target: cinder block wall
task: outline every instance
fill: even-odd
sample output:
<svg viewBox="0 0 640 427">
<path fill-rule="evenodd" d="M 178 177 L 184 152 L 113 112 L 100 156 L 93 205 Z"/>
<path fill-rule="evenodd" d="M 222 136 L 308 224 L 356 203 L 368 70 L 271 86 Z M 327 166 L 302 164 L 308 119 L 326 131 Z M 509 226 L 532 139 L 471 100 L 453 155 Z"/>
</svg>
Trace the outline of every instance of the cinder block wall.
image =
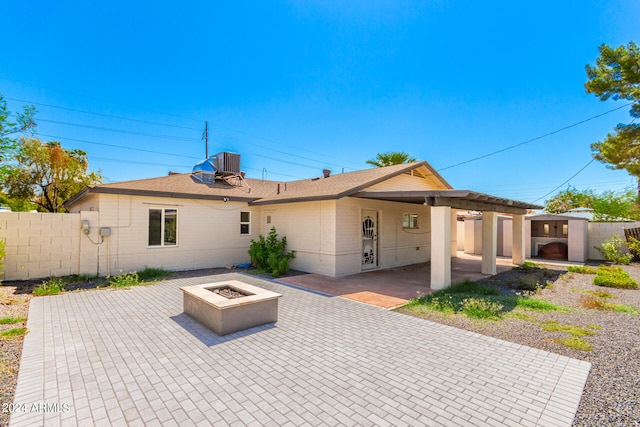
<svg viewBox="0 0 640 427">
<path fill-rule="evenodd" d="M 640 227 L 640 222 L 617 222 L 613 223 L 607 222 L 590 222 L 588 225 L 589 242 L 588 255 L 588 259 L 603 260 L 604 258 L 600 252 L 594 247 L 599 247 L 603 242 L 610 239 L 613 234 L 616 234 L 624 239 L 624 228 L 633 228 Z"/>
<path fill-rule="evenodd" d="M 0 212 L 0 239 L 5 241 L 6 251 L 2 280 L 20 280 L 44 278 L 76 274 L 96 274 L 98 246 L 90 243 L 89 238 L 97 241 L 99 218 L 98 212 L 84 212 L 76 214 L 8 212 Z M 89 220 L 92 228 L 88 236 L 81 231 L 81 222 L 84 218 Z"/>
</svg>

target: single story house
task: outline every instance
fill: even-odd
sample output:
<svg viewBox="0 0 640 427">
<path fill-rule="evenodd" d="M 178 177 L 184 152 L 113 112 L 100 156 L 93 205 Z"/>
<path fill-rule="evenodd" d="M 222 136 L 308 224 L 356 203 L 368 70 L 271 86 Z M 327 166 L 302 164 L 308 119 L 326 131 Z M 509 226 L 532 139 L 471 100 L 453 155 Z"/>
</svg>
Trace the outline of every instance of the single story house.
<svg viewBox="0 0 640 427">
<path fill-rule="evenodd" d="M 495 275 L 496 267 L 497 212 L 510 213 L 514 220 L 512 248 L 514 265 L 523 263 L 525 255 L 525 237 L 524 216 L 528 209 L 539 209 L 539 206 L 465 190 L 456 190 L 425 161 L 332 175 L 327 169 L 322 176 L 297 181 L 283 182 L 246 178 L 240 171 L 240 155 L 232 153 L 220 153 L 199 163 L 191 174 L 171 174 L 163 177 L 89 186 L 66 204 L 70 212 L 99 211 L 99 224 L 87 224 L 87 239 L 95 229 L 101 239 L 99 254 L 100 271 L 113 274 L 139 269 L 148 266 L 176 270 L 226 266 L 249 262 L 248 250 L 251 240 L 275 227 L 278 234 L 287 237 L 288 249 L 297 251 L 292 268 L 334 277 L 348 275 L 368 270 L 389 268 L 431 261 L 431 287 L 440 288 L 451 284 L 451 257 L 456 255 L 456 210 L 478 210 L 484 213 L 482 229 L 483 249 L 482 272 Z"/>
</svg>

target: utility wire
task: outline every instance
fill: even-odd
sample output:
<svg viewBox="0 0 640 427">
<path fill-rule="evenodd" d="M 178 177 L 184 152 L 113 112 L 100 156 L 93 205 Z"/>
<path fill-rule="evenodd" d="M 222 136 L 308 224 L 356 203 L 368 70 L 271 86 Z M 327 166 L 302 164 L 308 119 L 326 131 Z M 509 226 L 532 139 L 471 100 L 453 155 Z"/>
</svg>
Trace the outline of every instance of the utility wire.
<svg viewBox="0 0 640 427">
<path fill-rule="evenodd" d="M 4 97 L 6 99 L 18 102 L 23 102 L 70 111 L 78 112 L 100 116 L 125 120 L 149 124 L 165 126 L 183 129 L 201 131 L 201 129 L 192 128 L 183 126 L 173 125 L 130 118 L 119 116 L 93 112 L 89 111 L 64 107 L 9 97 Z M 302 149 L 298 146 L 288 145 L 270 138 L 264 137 L 247 132 L 220 125 L 213 125 L 214 127 L 241 134 L 258 139 L 284 146 L 293 148 L 297 150 L 304 151 L 321 156 L 326 159 L 343 160 L 338 158 L 329 156 L 309 150 Z M 323 162 L 321 161 L 302 156 L 295 155 L 290 153 L 250 142 L 246 140 L 231 136 L 227 134 L 227 137 L 233 140 L 284 154 L 290 156 L 309 160 L 327 165 L 331 165 L 346 169 L 357 170 L 357 168 L 348 167 L 341 164 Z M 172 116 L 174 117 L 196 121 L 196 119 L 177 116 Z M 38 120 L 46 122 L 48 120 L 40 119 Z M 127 105 L 113 102 L 118 105 Z M 172 115 L 161 113 L 170 117 Z M 88 97 L 92 99 L 97 99 L 95 98 Z"/>
<path fill-rule="evenodd" d="M 70 138 L 51 135 L 45 134 L 39 134 L 39 135 L 57 140 L 73 141 L 91 144 L 116 148 L 150 153 L 155 154 L 167 155 L 175 157 L 179 157 L 191 159 L 200 160 L 200 158 L 193 156 L 180 155 L 178 154 L 137 148 L 124 146 L 112 144 L 102 143 L 87 140 Z"/>
<path fill-rule="evenodd" d="M 153 134 L 149 133 L 118 129 L 104 127 L 98 126 L 86 125 L 82 124 L 51 120 L 40 118 L 36 121 L 43 122 L 85 128 L 105 131 L 121 133 L 134 135 L 174 140 L 200 142 L 199 139 L 165 135 L 159 134 Z"/>
<path fill-rule="evenodd" d="M 600 117 L 633 104 L 634 103 L 630 102 L 621 106 L 578 122 L 572 124 L 537 137 L 512 145 L 499 150 L 476 157 L 468 160 L 445 167 L 438 170 L 438 172 L 466 164 L 507 151 L 526 144 L 533 142 L 574 127 Z"/>
<path fill-rule="evenodd" d="M 546 194 L 539 198 L 533 201 L 532 203 L 535 203 L 544 198 L 550 195 L 569 182 L 575 177 L 579 174 L 585 169 L 593 162 L 595 161 L 595 158 L 592 158 L 591 160 L 578 171 L 568 179 Z"/>
<path fill-rule="evenodd" d="M 118 119 L 131 121 L 141 123 L 156 125 L 189 130 L 200 131 L 201 129 L 169 124 L 167 123 L 154 122 L 150 121 L 119 116 L 82 110 L 48 104 L 37 102 L 30 101 L 8 97 L 4 97 L 5 99 L 14 101 L 18 102 L 22 102 L 53 108 L 69 111 L 78 112 L 98 116 Z"/>
</svg>

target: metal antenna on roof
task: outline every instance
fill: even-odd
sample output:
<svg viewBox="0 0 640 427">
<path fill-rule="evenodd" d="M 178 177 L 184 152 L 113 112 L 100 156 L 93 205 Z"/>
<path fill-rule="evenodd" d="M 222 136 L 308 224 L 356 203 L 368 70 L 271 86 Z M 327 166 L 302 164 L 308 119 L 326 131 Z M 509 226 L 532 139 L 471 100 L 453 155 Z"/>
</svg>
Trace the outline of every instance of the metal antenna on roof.
<svg viewBox="0 0 640 427">
<path fill-rule="evenodd" d="M 202 138 L 205 142 L 205 159 L 209 157 L 208 154 L 208 121 L 205 121 L 205 128 L 203 132 Z"/>
</svg>

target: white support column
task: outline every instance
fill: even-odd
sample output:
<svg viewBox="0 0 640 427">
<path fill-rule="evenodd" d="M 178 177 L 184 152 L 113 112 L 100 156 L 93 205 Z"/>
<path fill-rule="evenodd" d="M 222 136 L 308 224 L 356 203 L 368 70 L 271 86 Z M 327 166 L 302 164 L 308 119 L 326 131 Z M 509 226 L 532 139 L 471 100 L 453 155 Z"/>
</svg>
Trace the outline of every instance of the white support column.
<svg viewBox="0 0 640 427">
<path fill-rule="evenodd" d="M 451 242 L 450 253 L 453 258 L 457 257 L 457 239 L 458 241 L 457 211 L 452 208 L 451 213 Z"/>
<path fill-rule="evenodd" d="M 513 214 L 512 217 L 513 228 L 512 247 L 512 263 L 515 265 L 522 265 L 525 261 L 526 240 L 525 229 L 525 216 L 521 215 Z"/>
<path fill-rule="evenodd" d="M 451 286 L 451 207 L 444 207 L 431 207 L 431 278 L 430 285 L 431 289 L 442 289 Z"/>
<path fill-rule="evenodd" d="M 489 274 L 493 275 L 497 273 L 496 261 L 497 257 L 497 216 L 496 212 L 483 211 L 482 226 L 482 267 L 481 272 L 484 274 Z"/>
</svg>

